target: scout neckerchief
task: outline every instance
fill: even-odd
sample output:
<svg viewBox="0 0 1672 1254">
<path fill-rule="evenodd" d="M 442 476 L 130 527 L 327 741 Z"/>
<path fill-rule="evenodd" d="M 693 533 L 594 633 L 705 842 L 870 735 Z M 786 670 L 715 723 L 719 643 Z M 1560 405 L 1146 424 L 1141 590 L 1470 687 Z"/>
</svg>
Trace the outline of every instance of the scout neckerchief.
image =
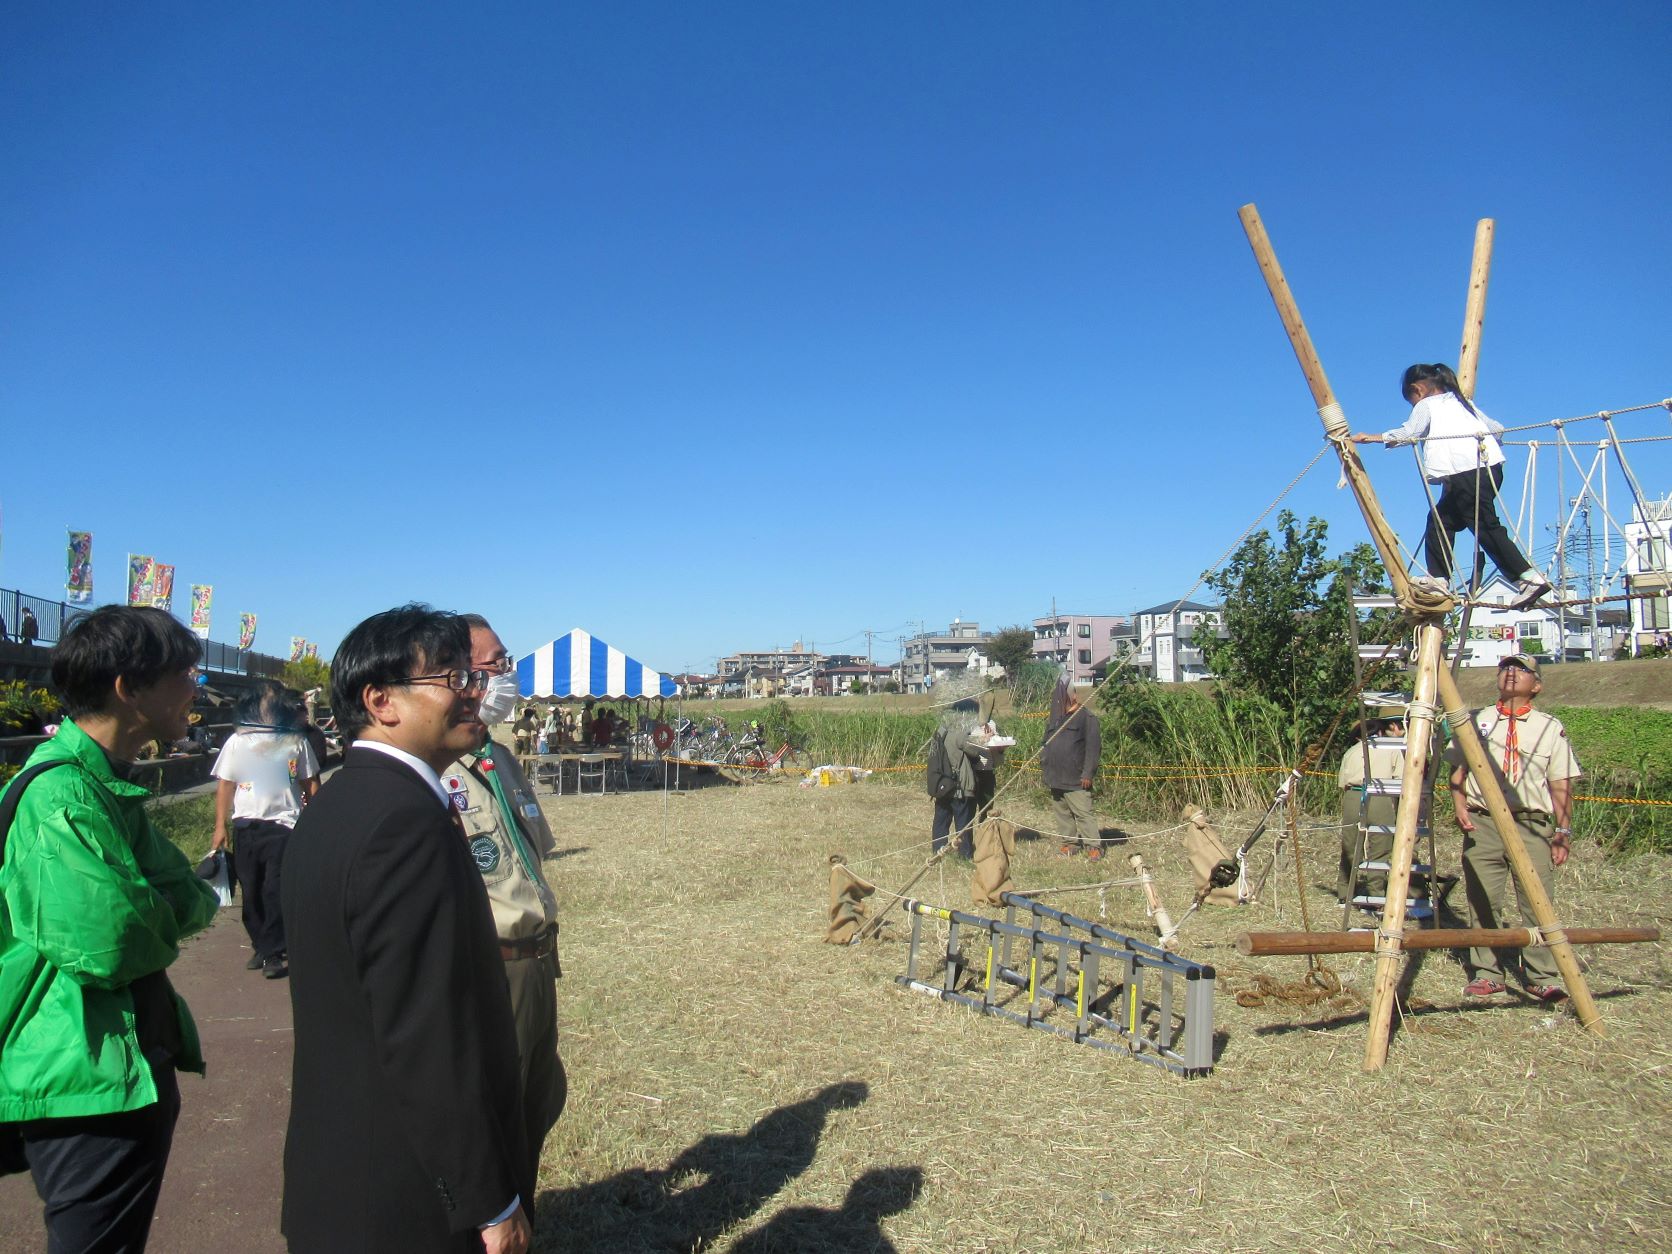
<svg viewBox="0 0 1672 1254">
<path fill-rule="evenodd" d="M 1522 771 L 1523 761 L 1519 745 L 1518 720 L 1524 720 L 1532 709 L 1531 703 L 1515 708 L 1500 700 L 1496 705 L 1498 713 L 1509 720 L 1505 744 L 1503 768 L 1506 779 L 1512 784 L 1517 782 Z"/>
<path fill-rule="evenodd" d="M 538 877 L 531 863 L 531 856 L 523 839 L 518 817 L 509 803 L 499 772 L 493 760 L 493 744 L 490 739 L 474 756 L 477 764 L 472 769 L 479 779 L 485 779 L 493 794 L 507 828 L 507 834 L 529 879 L 538 882 Z"/>
</svg>

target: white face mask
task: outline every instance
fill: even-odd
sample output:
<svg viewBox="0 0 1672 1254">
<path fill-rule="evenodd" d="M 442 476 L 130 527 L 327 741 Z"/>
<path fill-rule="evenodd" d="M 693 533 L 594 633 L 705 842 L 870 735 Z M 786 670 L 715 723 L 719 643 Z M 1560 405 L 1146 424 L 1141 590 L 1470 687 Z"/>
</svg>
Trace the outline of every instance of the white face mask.
<svg viewBox="0 0 1672 1254">
<path fill-rule="evenodd" d="M 479 702 L 479 715 L 483 723 L 491 726 L 502 722 L 511 716 L 520 695 L 517 674 L 513 673 L 492 676 Z"/>
</svg>

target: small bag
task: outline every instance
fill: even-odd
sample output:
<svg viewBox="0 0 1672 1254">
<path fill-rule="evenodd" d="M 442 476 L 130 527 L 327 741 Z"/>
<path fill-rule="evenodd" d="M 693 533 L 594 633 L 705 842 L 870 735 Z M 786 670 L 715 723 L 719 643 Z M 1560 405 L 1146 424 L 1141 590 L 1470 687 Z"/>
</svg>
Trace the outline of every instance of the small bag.
<svg viewBox="0 0 1672 1254">
<path fill-rule="evenodd" d="M 216 894 L 219 907 L 224 908 L 233 904 L 233 889 L 226 851 L 217 849 L 212 851 L 201 860 L 195 869 L 196 875 L 210 884 Z"/>
</svg>

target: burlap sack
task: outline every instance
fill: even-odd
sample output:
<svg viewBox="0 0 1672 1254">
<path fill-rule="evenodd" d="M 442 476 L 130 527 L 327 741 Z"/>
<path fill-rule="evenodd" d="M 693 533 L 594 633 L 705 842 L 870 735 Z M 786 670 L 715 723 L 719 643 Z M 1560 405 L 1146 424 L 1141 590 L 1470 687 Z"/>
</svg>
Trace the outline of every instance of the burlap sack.
<svg viewBox="0 0 1672 1254">
<path fill-rule="evenodd" d="M 849 944 L 864 923 L 865 915 L 865 899 L 876 891 L 876 886 L 859 878 L 848 869 L 841 855 L 830 855 L 831 873 L 828 915 L 829 921 L 825 942 L 835 944 Z"/>
<path fill-rule="evenodd" d="M 999 905 L 1002 892 L 1015 890 L 1009 875 L 1010 858 L 1015 854 L 1016 824 L 1002 816 L 992 814 L 977 826 L 974 833 L 974 861 L 971 884 L 972 902 L 978 906 Z"/>
<path fill-rule="evenodd" d="M 1234 860 L 1234 851 L 1226 846 L 1201 807 L 1191 804 L 1185 807 L 1180 817 L 1189 825 L 1184 829 L 1182 840 L 1193 871 L 1195 891 L 1199 896 L 1209 883 L 1211 870 L 1221 861 Z M 1225 887 L 1213 888 L 1203 901 L 1206 905 L 1235 906 L 1239 902 L 1235 884 Z"/>
</svg>

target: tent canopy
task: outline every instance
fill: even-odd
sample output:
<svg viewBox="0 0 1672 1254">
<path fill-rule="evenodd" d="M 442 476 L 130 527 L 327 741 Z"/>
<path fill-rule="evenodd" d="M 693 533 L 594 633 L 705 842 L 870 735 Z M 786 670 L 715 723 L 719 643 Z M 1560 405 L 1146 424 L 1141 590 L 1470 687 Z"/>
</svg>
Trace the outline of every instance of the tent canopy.
<svg viewBox="0 0 1672 1254">
<path fill-rule="evenodd" d="M 640 662 L 578 628 L 517 660 L 519 691 L 523 697 L 596 698 L 671 697 L 678 695 L 673 679 L 645 667 Z"/>
</svg>

